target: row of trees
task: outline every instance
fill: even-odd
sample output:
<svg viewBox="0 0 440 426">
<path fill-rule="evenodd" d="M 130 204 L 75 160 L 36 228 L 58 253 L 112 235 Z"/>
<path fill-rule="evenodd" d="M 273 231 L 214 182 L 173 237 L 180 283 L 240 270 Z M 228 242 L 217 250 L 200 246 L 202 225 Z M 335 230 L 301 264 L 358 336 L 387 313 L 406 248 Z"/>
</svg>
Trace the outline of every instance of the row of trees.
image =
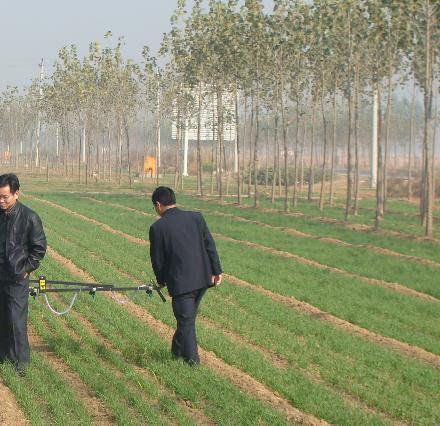
<svg viewBox="0 0 440 426">
<path fill-rule="evenodd" d="M 285 211 L 296 207 L 303 174 L 307 175 L 307 199 L 312 199 L 316 176 L 319 180 L 319 206 L 322 211 L 326 202 L 333 203 L 336 149 L 344 145 L 346 177 L 345 218 L 357 213 L 362 155 L 366 151 L 365 122 L 375 98 L 377 127 L 377 153 L 368 160 L 378 162 L 376 224 L 377 229 L 384 215 L 389 178 L 388 173 L 395 91 L 398 84 L 410 87 L 413 94 L 409 111 L 408 164 L 408 192 L 412 195 L 411 180 L 414 173 L 417 127 L 422 123 L 420 209 L 427 236 L 432 236 L 434 191 L 435 128 L 434 95 L 438 84 L 440 33 L 438 22 L 440 7 L 431 0 L 371 0 L 317 1 L 274 0 L 273 12 L 266 14 L 260 0 L 246 0 L 241 4 L 235 0 L 196 0 L 190 11 L 183 0 L 178 0 L 176 10 L 171 18 L 171 31 L 164 35 L 160 55 L 167 64 L 161 67 L 145 46 L 141 63 L 125 60 L 122 54 L 123 40 L 112 41 L 111 33 L 106 34 L 106 47 L 92 42 L 85 58 L 79 59 L 76 45 L 61 49 L 52 75 L 43 84 L 33 83 L 23 95 L 11 89 L 2 94 L 0 106 L 0 138 L 9 161 L 18 163 L 31 155 L 34 164 L 41 162 L 39 147 L 32 143 L 27 150 L 23 140 L 37 138 L 41 119 L 56 141 L 56 157 L 66 175 L 73 174 L 73 163 L 78 168 L 75 176 L 88 178 L 92 172 L 103 178 L 120 180 L 125 169 L 132 184 L 133 150 L 146 154 L 148 145 L 140 130 L 147 117 L 154 134 L 154 152 L 159 164 L 157 180 L 164 170 L 163 153 L 161 129 L 171 118 L 178 128 L 173 165 L 176 186 L 182 186 L 184 128 L 189 119 L 199 128 L 202 107 L 207 98 L 213 100 L 211 150 L 204 148 L 199 135 L 196 145 L 196 168 L 198 191 L 203 196 L 207 185 L 203 171 L 207 161 L 211 161 L 211 189 L 223 197 L 233 177 L 239 204 L 243 193 L 253 196 L 255 206 L 259 206 L 261 170 L 271 164 L 272 200 L 276 193 L 276 185 L 283 188 Z M 238 129 L 234 149 L 228 149 L 223 133 L 226 121 L 234 122 Z M 423 96 L 423 123 L 416 121 L 416 95 Z M 234 112 L 224 107 L 225 93 L 231 93 L 236 101 Z M 235 169 L 230 157 L 235 155 Z"/>
</svg>

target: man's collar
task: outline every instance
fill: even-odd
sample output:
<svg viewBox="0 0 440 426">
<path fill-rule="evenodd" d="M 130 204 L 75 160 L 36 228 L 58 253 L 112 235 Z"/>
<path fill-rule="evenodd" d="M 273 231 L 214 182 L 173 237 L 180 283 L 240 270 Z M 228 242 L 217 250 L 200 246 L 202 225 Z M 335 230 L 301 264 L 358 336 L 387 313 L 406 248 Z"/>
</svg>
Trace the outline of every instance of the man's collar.
<svg viewBox="0 0 440 426">
<path fill-rule="evenodd" d="M 16 208 L 18 204 L 18 200 L 14 203 L 15 204 L 8 209 L 2 211 L 6 216 L 10 216 L 14 214 L 16 210 Z"/>
<path fill-rule="evenodd" d="M 163 216 L 164 216 L 171 213 L 178 211 L 178 210 L 177 206 L 176 206 L 168 208 L 164 211 Z"/>
</svg>

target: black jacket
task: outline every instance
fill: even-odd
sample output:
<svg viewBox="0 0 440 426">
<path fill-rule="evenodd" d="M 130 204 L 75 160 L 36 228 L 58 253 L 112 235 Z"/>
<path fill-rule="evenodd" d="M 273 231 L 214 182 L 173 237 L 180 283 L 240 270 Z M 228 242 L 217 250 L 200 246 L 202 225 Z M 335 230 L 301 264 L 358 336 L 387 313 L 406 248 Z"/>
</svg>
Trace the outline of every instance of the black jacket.
<svg viewBox="0 0 440 426">
<path fill-rule="evenodd" d="M 150 243 L 150 255 L 153 268 L 157 280 L 160 285 L 167 285 L 170 296 L 175 296 L 193 291 L 198 289 L 212 286 L 212 275 L 220 275 L 222 270 L 214 241 L 203 217 L 200 213 L 181 210 L 177 208 L 166 209 L 165 214 L 150 227 L 149 235 Z"/>
<path fill-rule="evenodd" d="M 39 217 L 34 211 L 17 201 L 12 210 L 7 216 L 6 229 L 6 241 L 5 254 L 7 266 L 11 275 L 20 278 L 26 273 L 30 273 L 38 268 L 40 263 L 46 252 L 47 245 L 42 223 Z M 5 214 L 5 212 L 1 212 L 0 214 Z"/>
</svg>

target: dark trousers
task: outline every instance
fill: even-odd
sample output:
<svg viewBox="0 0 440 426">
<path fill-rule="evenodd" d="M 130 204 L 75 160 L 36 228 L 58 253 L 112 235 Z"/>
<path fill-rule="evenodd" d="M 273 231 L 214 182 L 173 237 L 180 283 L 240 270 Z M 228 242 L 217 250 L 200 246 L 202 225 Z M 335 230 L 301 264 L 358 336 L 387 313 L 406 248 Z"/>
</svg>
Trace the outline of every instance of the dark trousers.
<svg viewBox="0 0 440 426">
<path fill-rule="evenodd" d="M 21 369 L 26 368 L 30 360 L 30 352 L 27 331 L 28 310 L 29 288 L 27 279 L 17 280 L 6 280 L 5 277 L 0 277 L 0 361 L 10 360 L 17 369 Z"/>
<path fill-rule="evenodd" d="M 200 362 L 198 352 L 195 325 L 198 307 L 202 298 L 206 291 L 206 287 L 192 292 L 173 297 L 172 302 L 173 311 L 177 322 L 177 328 L 172 340 L 172 352 L 176 357 L 180 357 L 188 362 L 197 364 Z"/>
</svg>

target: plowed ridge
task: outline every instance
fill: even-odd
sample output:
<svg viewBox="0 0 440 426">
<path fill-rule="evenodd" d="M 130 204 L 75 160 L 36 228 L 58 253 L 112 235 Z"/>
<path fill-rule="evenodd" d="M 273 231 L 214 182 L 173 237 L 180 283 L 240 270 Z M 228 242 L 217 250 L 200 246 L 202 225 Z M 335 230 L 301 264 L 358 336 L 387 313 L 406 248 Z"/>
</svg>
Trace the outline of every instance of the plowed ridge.
<svg viewBox="0 0 440 426">
<path fill-rule="evenodd" d="M 103 425 L 115 424 L 114 417 L 112 413 L 96 395 L 66 363 L 53 352 L 51 351 L 49 347 L 40 337 L 33 328 L 31 325 L 29 328 L 29 340 L 32 347 L 37 347 L 39 351 L 44 357 L 45 359 L 64 380 L 69 383 L 79 401 L 83 402 L 84 407 L 93 407 L 90 414 L 93 419 L 94 424 Z"/>
<path fill-rule="evenodd" d="M 6 385 L 0 377 L 0 425 L 5 426 L 26 426 L 30 424 L 30 422 L 26 418 L 20 408 L 14 395 L 10 389 Z"/>
</svg>

